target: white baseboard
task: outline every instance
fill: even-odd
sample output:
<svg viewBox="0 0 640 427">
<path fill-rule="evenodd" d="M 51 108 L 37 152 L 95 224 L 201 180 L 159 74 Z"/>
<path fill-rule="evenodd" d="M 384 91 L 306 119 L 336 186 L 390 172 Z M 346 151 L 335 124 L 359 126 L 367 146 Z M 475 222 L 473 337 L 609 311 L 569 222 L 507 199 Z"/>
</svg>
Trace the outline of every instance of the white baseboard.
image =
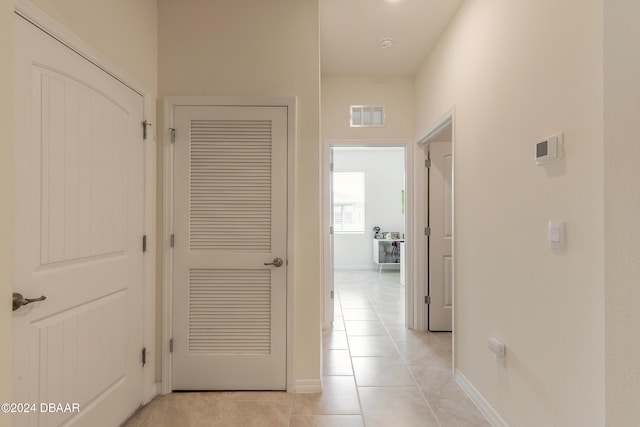
<svg viewBox="0 0 640 427">
<path fill-rule="evenodd" d="M 383 265 L 381 271 L 394 270 L 399 271 L 400 269 L 400 264 L 398 263 L 394 263 L 396 264 L 391 264 Z M 378 266 L 375 267 L 376 270 L 380 270 L 380 267 Z"/>
<path fill-rule="evenodd" d="M 334 270 L 374 270 L 380 268 L 376 265 L 334 265 Z"/>
<path fill-rule="evenodd" d="M 455 381 L 465 392 L 482 413 L 483 413 L 493 427 L 510 427 L 498 413 L 486 400 L 482 395 L 460 371 L 456 369 L 455 372 Z"/>
<path fill-rule="evenodd" d="M 314 380 L 295 380 L 294 387 L 294 393 L 318 393 L 322 392 L 322 383 L 320 379 L 316 379 Z"/>
<path fill-rule="evenodd" d="M 375 265 L 335 265 L 333 270 L 374 270 L 379 271 L 381 266 L 373 264 Z M 400 264 L 398 263 L 396 264 L 388 264 L 383 266 L 382 269 L 383 271 L 388 270 L 400 270 Z"/>
<path fill-rule="evenodd" d="M 147 396 L 147 401 L 143 403 L 147 404 L 148 403 L 156 397 L 159 393 L 161 383 L 159 382 L 154 382 L 149 388 Z"/>
</svg>

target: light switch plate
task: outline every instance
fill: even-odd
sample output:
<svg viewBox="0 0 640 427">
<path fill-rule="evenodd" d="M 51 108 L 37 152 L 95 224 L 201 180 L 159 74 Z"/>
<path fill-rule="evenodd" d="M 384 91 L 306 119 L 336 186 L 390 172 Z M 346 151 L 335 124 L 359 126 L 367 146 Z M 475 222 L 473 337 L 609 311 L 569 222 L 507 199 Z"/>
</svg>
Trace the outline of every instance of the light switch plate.
<svg viewBox="0 0 640 427">
<path fill-rule="evenodd" d="M 548 239 L 549 245 L 551 249 L 560 250 L 565 250 L 566 232 L 566 227 L 564 221 L 554 220 L 550 220 L 548 224 Z"/>
</svg>

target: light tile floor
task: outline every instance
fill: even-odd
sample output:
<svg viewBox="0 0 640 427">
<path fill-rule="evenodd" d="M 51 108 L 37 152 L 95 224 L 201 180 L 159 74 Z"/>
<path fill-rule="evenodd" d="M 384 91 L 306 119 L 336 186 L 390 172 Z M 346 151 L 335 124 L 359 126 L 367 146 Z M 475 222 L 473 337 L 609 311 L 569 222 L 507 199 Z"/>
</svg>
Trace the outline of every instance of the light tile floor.
<svg viewBox="0 0 640 427">
<path fill-rule="evenodd" d="M 420 427 L 486 427 L 490 425 L 451 377 L 451 333 L 417 333 L 404 327 L 404 287 L 399 285 L 399 271 L 337 270 L 334 329 L 323 333 L 323 394 L 293 394 L 282 392 L 181 392 L 158 397 L 135 414 L 123 427 L 223 426 L 344 427 L 378 426 Z"/>
</svg>

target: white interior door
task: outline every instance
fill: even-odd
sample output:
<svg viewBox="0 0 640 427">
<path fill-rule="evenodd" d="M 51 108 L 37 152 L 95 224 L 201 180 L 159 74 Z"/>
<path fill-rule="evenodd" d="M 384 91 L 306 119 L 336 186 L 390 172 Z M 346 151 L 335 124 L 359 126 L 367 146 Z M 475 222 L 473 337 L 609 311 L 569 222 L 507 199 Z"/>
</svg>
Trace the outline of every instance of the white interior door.
<svg viewBox="0 0 640 427">
<path fill-rule="evenodd" d="M 453 300 L 452 287 L 452 269 L 453 265 L 452 244 L 452 144 L 448 142 L 434 142 L 430 142 L 430 152 L 431 166 L 429 170 L 429 225 L 431 229 L 431 234 L 429 238 L 429 294 L 430 298 L 429 313 L 429 331 L 452 331 L 452 304 Z"/>
<path fill-rule="evenodd" d="M 287 107 L 176 106 L 173 111 L 176 137 L 174 147 L 174 229 L 175 235 L 173 293 L 173 390 L 286 390 L 286 270 L 287 192 Z"/>
<path fill-rule="evenodd" d="M 116 426 L 140 405 L 142 400 L 143 290 L 144 275 L 141 242 L 143 230 L 144 166 L 142 132 L 143 98 L 31 24 L 15 16 L 15 107 L 16 141 L 14 145 L 15 165 L 15 291 L 27 298 L 46 296 L 46 300 L 20 307 L 13 315 L 13 390 L 15 402 L 36 404 L 35 413 L 14 415 L 13 426 Z M 69 412 L 41 412 L 41 403 L 78 404 Z"/>
</svg>

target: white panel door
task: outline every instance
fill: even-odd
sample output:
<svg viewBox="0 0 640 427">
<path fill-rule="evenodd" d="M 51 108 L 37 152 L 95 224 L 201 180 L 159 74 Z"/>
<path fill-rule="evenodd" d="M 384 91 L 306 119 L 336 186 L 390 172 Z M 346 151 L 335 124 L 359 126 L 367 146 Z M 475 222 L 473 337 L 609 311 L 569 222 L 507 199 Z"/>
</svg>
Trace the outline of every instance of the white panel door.
<svg viewBox="0 0 640 427">
<path fill-rule="evenodd" d="M 143 257 L 141 241 L 143 231 L 144 169 L 142 132 L 143 98 L 31 24 L 15 16 L 15 107 L 16 141 L 14 145 L 15 167 L 15 291 L 27 298 L 46 296 L 46 300 L 29 304 L 13 312 L 14 375 L 13 390 L 15 402 L 36 404 L 36 413 L 14 415 L 13 426 L 116 426 L 142 403 L 143 293 Z M 42 412 L 40 405 L 47 403 L 76 404 L 80 412 Z"/>
<path fill-rule="evenodd" d="M 431 166 L 429 170 L 429 225 L 431 229 L 429 240 L 429 293 L 430 297 L 429 314 L 429 331 L 452 331 L 452 269 L 453 265 L 452 248 L 452 150 L 451 142 L 430 142 L 430 149 Z"/>
<path fill-rule="evenodd" d="M 287 190 L 287 107 L 175 106 L 174 111 L 175 142 L 174 147 L 174 230 L 175 234 L 173 293 L 173 390 L 284 390 L 286 386 L 286 270 Z M 278 258 L 283 265 L 269 265 Z"/>
</svg>

